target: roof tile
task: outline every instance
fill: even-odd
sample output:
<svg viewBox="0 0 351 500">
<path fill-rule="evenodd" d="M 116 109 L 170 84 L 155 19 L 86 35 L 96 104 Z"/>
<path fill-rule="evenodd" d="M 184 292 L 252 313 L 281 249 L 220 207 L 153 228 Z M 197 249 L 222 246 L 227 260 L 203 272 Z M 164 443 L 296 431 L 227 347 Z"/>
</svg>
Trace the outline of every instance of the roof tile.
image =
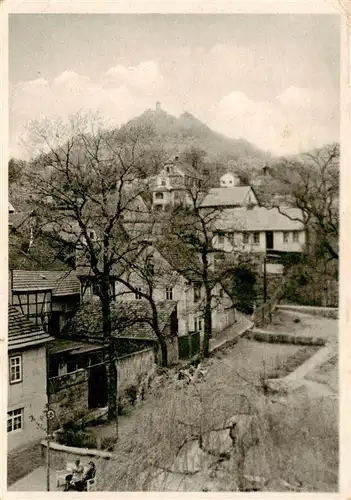
<svg viewBox="0 0 351 500">
<path fill-rule="evenodd" d="M 112 329 L 115 337 L 154 340 L 158 340 L 150 324 L 152 317 L 152 312 L 149 303 L 145 300 L 125 300 L 111 303 L 111 309 Z M 102 338 L 102 317 L 100 301 L 96 300 L 83 304 L 78 311 L 65 333 L 72 336 L 88 337 Z M 172 313 L 176 307 L 176 301 L 158 301 L 156 304 L 158 312 L 159 327 L 161 331 L 164 329 Z"/>
<path fill-rule="evenodd" d="M 8 349 L 11 350 L 43 344 L 52 340 L 52 337 L 39 327 L 35 325 L 29 320 L 14 306 L 9 306 L 8 311 Z"/>
<path fill-rule="evenodd" d="M 26 291 L 44 289 L 52 289 L 52 296 L 58 296 L 76 294 L 80 294 L 80 282 L 75 272 L 71 271 L 68 272 L 64 271 L 37 271 L 13 270 L 12 287 L 14 291 Z"/>
</svg>

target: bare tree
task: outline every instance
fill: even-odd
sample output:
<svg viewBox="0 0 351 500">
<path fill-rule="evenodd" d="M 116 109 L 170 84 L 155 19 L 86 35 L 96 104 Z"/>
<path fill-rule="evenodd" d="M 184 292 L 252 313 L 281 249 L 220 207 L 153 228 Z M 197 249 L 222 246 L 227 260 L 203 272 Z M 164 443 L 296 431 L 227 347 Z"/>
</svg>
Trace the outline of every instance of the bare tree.
<svg viewBox="0 0 351 500">
<path fill-rule="evenodd" d="M 33 121 L 29 127 L 29 144 L 37 154 L 31 163 L 31 184 L 37 222 L 44 231 L 64 241 L 70 240 L 73 245 L 80 245 L 80 258 L 84 259 L 99 286 L 99 296 L 102 310 L 103 334 L 108 347 L 106 355 L 108 368 L 108 417 L 115 420 L 117 414 L 116 388 L 117 384 L 117 373 L 114 357 L 114 344 L 111 332 L 111 281 L 121 263 L 122 256 L 134 254 L 139 251 L 140 239 L 128 237 L 122 225 L 124 216 L 135 199 L 147 190 L 147 182 L 141 179 L 149 163 L 153 159 L 154 135 L 151 129 L 127 127 L 111 130 L 104 130 L 96 117 L 78 115 L 69 118 L 68 123 L 60 121 Z"/>
<path fill-rule="evenodd" d="M 283 196 L 285 201 L 288 206 L 300 209 L 301 215 L 292 216 L 282 207 L 278 207 L 279 211 L 288 217 L 303 222 L 306 227 L 309 238 L 307 242 L 308 246 L 319 247 L 320 253 L 328 255 L 330 259 L 338 259 L 339 255 L 338 247 L 339 227 L 339 157 L 340 153 L 338 144 L 331 144 L 319 149 L 293 157 L 280 158 L 272 164 L 269 171 L 274 182 L 270 184 L 272 191 Z"/>
<path fill-rule="evenodd" d="M 233 272 L 233 264 L 236 258 L 235 242 L 231 251 L 225 252 L 219 249 L 215 243 L 215 238 L 219 231 L 221 208 L 205 208 L 200 205 L 207 191 L 206 181 L 198 184 L 194 184 L 186 189 L 188 201 L 187 205 L 178 206 L 171 214 L 169 224 L 169 238 L 168 245 L 180 247 L 183 255 L 181 272 L 189 276 L 192 282 L 197 283 L 204 288 L 204 301 L 198 303 L 203 312 L 204 322 L 204 335 L 202 353 L 203 357 L 209 357 L 209 344 L 212 333 L 212 315 L 213 305 L 218 299 L 215 290 L 217 285 L 224 285 L 225 279 Z"/>
<path fill-rule="evenodd" d="M 151 315 L 145 319 L 151 326 L 158 339 L 161 351 L 161 364 L 164 368 L 168 366 L 168 356 L 166 339 L 163 334 L 160 328 L 160 321 L 157 303 L 161 300 L 166 300 L 166 287 L 174 287 L 179 281 L 179 276 L 176 272 L 160 255 L 155 247 L 151 243 L 152 240 L 159 240 L 155 235 L 154 228 L 156 224 L 149 224 L 147 229 L 144 225 L 144 229 L 141 237 L 144 241 L 140 244 L 144 247 L 138 254 L 136 258 L 132 255 L 126 253 L 121 259 L 125 267 L 128 271 L 122 276 L 118 277 L 119 284 L 124 286 L 124 290 L 120 289 L 119 296 L 132 293 L 140 299 L 146 300 L 149 305 L 151 311 Z"/>
</svg>

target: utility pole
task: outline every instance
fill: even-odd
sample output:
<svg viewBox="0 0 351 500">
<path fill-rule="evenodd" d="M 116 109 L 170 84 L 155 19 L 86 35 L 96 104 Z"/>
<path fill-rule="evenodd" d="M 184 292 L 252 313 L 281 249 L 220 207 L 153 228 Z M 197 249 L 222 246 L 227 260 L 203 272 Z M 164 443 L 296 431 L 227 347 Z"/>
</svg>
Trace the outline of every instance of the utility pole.
<svg viewBox="0 0 351 500">
<path fill-rule="evenodd" d="M 51 427 L 50 422 L 55 416 L 55 414 L 53 410 L 49 409 L 49 405 L 47 405 L 46 416 L 46 439 L 47 443 L 46 456 L 46 471 L 47 487 L 47 491 L 50 491 L 50 451 L 51 431 Z"/>
<path fill-rule="evenodd" d="M 266 303 L 267 299 L 267 272 L 266 265 L 267 257 L 268 256 L 264 255 L 263 270 L 263 287 L 264 303 Z"/>
</svg>

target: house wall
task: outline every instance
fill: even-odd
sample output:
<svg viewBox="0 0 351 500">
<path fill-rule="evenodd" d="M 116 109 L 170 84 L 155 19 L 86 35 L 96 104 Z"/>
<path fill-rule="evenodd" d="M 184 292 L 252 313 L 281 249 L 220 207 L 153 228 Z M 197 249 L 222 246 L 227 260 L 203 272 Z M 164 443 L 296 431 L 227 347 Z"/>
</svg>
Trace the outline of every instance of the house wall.
<svg viewBox="0 0 351 500">
<path fill-rule="evenodd" d="M 250 233 L 250 243 L 244 243 L 243 236 L 243 232 L 235 232 L 233 238 L 233 245 L 225 235 L 224 240 L 221 244 L 218 235 L 214 236 L 213 243 L 215 248 L 228 252 L 232 251 L 234 249 L 239 249 L 248 252 L 266 252 L 266 231 L 259 231 L 259 244 L 253 244 L 253 232 Z M 273 250 L 292 252 L 301 252 L 306 240 L 305 231 L 299 231 L 299 242 L 294 242 L 293 240 L 292 231 L 289 231 L 289 241 L 285 243 L 284 240 L 284 231 L 273 231 L 274 234 L 273 239 Z"/>
<path fill-rule="evenodd" d="M 186 335 L 189 330 L 188 325 L 189 300 L 191 304 L 192 295 L 189 291 L 189 287 L 183 277 L 174 271 L 171 267 L 165 260 L 155 249 L 150 250 L 154 256 L 155 268 L 155 273 L 157 282 L 155 277 L 155 287 L 153 297 L 155 301 L 161 301 L 166 300 L 166 286 L 172 286 L 173 292 L 172 300 L 177 301 L 178 331 L 178 336 Z M 120 283 L 116 283 L 116 296 L 120 295 L 120 300 L 134 300 L 136 295 L 130 293 L 128 288 Z M 143 279 L 135 273 L 125 273 L 123 278 L 135 287 L 145 287 L 145 283 Z"/>
<path fill-rule="evenodd" d="M 23 429 L 17 430 L 8 434 L 8 450 L 10 451 L 35 441 L 43 437 L 45 432 L 37 427 L 36 422 L 40 423 L 47 401 L 46 388 L 46 350 L 45 346 L 42 346 L 20 351 L 10 351 L 9 356 L 22 354 L 22 382 L 8 385 L 8 411 L 23 408 Z M 32 414 L 36 421 L 29 420 Z"/>
<path fill-rule="evenodd" d="M 284 251 L 294 251 L 301 252 L 306 241 L 305 231 L 299 231 L 299 242 L 293 242 L 292 232 L 289 232 L 288 236 L 289 240 L 287 243 L 284 243 L 284 235 L 283 231 L 275 231 L 274 234 L 274 249 Z"/>
<path fill-rule="evenodd" d="M 238 185 L 239 183 L 239 179 L 237 176 L 230 172 L 229 172 L 225 174 L 220 178 L 220 187 L 233 187 Z"/>
</svg>

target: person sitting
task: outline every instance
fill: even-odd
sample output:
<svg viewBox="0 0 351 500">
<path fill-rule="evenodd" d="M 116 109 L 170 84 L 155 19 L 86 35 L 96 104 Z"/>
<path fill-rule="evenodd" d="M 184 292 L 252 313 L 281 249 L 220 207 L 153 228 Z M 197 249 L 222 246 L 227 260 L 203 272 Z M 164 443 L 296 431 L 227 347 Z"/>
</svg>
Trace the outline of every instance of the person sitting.
<svg viewBox="0 0 351 500">
<path fill-rule="evenodd" d="M 78 486 L 79 487 L 82 480 L 83 472 L 83 467 L 81 464 L 79 459 L 78 458 L 75 462 L 75 466 L 72 471 L 72 473 L 67 475 L 65 479 L 66 481 L 66 491 L 67 491 L 73 486 L 76 490 Z"/>
<path fill-rule="evenodd" d="M 94 478 L 96 473 L 96 469 L 95 465 L 93 461 L 91 461 L 88 463 L 89 467 L 86 471 L 82 479 L 81 483 L 82 489 L 81 491 L 85 491 L 87 490 L 87 486 L 88 480 L 92 479 Z"/>
</svg>

